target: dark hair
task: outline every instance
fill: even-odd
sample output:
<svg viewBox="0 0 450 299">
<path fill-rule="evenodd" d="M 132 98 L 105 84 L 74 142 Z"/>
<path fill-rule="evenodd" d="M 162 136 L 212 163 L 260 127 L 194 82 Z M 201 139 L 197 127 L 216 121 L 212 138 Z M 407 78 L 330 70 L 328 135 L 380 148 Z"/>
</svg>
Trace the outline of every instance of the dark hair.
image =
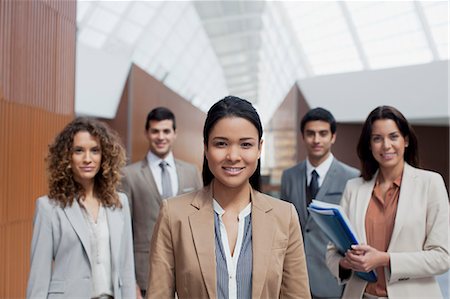
<svg viewBox="0 0 450 299">
<path fill-rule="evenodd" d="M 310 110 L 304 115 L 301 121 L 300 125 L 301 133 L 303 134 L 306 123 L 312 121 L 324 121 L 329 123 L 330 125 L 330 129 L 332 134 L 335 134 L 336 130 L 336 122 L 334 116 L 327 110 L 323 108 L 319 107 Z"/>
<path fill-rule="evenodd" d="M 227 117 L 238 117 L 243 118 L 251 122 L 255 126 L 258 131 L 259 140 L 261 140 L 263 132 L 262 125 L 258 113 L 249 101 L 233 96 L 227 96 L 214 104 L 208 111 L 204 126 L 203 133 L 204 144 L 207 148 L 209 139 L 209 133 L 217 122 L 221 119 Z M 202 174 L 204 187 L 205 186 L 209 185 L 214 177 L 210 169 L 205 155 L 204 160 Z M 253 189 L 260 191 L 260 160 L 259 158 L 256 170 L 250 178 L 249 181 Z"/>
<path fill-rule="evenodd" d="M 74 136 L 79 132 L 87 132 L 99 140 L 101 152 L 101 166 L 94 178 L 94 191 L 101 203 L 108 207 L 121 207 L 121 205 L 116 189 L 120 181 L 120 173 L 121 169 L 125 164 L 125 151 L 116 132 L 111 129 L 104 123 L 91 118 L 79 117 L 70 122 L 56 137 L 54 141 L 49 147 L 49 152 L 46 159 L 47 165 L 49 189 L 49 198 L 57 202 L 63 207 L 72 205 L 74 199 L 85 197 L 83 186 L 74 180 L 71 164 Z"/>
<path fill-rule="evenodd" d="M 147 116 L 145 127 L 145 128 L 147 132 L 150 127 L 150 121 L 172 120 L 173 124 L 173 128 L 175 132 L 176 128 L 176 121 L 175 116 L 172 111 L 165 107 L 157 107 L 150 111 Z"/>
<path fill-rule="evenodd" d="M 405 148 L 404 159 L 410 165 L 418 167 L 419 166 L 418 143 L 417 138 L 413 129 L 402 113 L 395 108 L 390 106 L 380 106 L 371 111 L 362 127 L 361 134 L 357 146 L 357 153 L 361 163 L 361 168 L 362 170 L 361 175 L 365 181 L 371 180 L 373 176 L 379 167 L 378 163 L 373 156 L 371 151 L 370 144 L 373 123 L 378 120 L 382 120 L 389 119 L 395 122 L 401 134 L 404 138 L 408 138 L 408 147 Z"/>
</svg>

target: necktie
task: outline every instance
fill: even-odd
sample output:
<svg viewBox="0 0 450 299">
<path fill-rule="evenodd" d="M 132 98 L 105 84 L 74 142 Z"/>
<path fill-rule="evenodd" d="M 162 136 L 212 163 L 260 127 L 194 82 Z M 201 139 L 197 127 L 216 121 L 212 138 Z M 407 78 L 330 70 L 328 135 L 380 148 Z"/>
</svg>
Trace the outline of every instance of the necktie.
<svg viewBox="0 0 450 299">
<path fill-rule="evenodd" d="M 315 199 L 316 196 L 319 190 L 318 179 L 319 176 L 315 169 L 311 173 L 311 179 L 309 187 L 309 191 L 310 193 L 311 199 Z"/>
<path fill-rule="evenodd" d="M 162 192 L 161 196 L 164 200 L 164 198 L 172 197 L 172 188 L 170 176 L 167 168 L 168 164 L 166 161 L 161 161 L 159 165 L 160 166 L 162 171 L 161 174 Z"/>
</svg>

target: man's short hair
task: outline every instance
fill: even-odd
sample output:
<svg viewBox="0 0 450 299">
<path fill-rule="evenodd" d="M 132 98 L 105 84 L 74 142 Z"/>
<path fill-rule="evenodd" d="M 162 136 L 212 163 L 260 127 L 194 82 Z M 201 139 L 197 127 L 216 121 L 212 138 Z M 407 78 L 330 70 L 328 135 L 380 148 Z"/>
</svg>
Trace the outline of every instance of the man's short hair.
<svg viewBox="0 0 450 299">
<path fill-rule="evenodd" d="M 336 130 L 336 122 L 334 116 L 327 110 L 323 108 L 319 107 L 310 110 L 305 114 L 301 121 L 300 125 L 301 133 L 304 134 L 304 130 L 306 123 L 307 123 L 311 121 L 322 121 L 326 122 L 330 124 L 330 129 L 332 134 L 335 134 Z"/>
<path fill-rule="evenodd" d="M 172 120 L 173 124 L 173 128 L 175 132 L 176 128 L 176 123 L 175 116 L 172 111 L 165 107 L 157 107 L 152 110 L 148 113 L 146 122 L 145 127 L 145 128 L 147 132 L 150 127 L 150 121 L 155 121 Z"/>
</svg>

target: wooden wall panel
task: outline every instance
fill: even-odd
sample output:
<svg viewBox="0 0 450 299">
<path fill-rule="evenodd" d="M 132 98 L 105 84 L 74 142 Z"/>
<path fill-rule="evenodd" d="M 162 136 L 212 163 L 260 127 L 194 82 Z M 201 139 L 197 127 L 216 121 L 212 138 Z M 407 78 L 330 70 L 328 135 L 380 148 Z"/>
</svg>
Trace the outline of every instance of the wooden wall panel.
<svg viewBox="0 0 450 299">
<path fill-rule="evenodd" d="M 291 89 L 284 100 L 275 112 L 265 131 L 266 136 L 270 136 L 267 141 L 265 147 L 266 152 L 273 156 L 270 165 L 265 169 L 263 169 L 264 173 L 270 176 L 270 184 L 277 186 L 281 181 L 282 171 L 294 165 L 299 161 L 303 160 L 306 155 L 306 152 L 303 146 L 303 141 L 301 137 L 299 125 L 301 117 L 310 109 L 296 83 Z"/>
<path fill-rule="evenodd" d="M 206 114 L 194 106 L 189 102 L 144 71 L 137 66 L 133 65 L 130 71 L 126 86 L 121 99 L 117 114 L 117 118 L 114 120 L 107 121 L 111 127 L 118 131 L 122 139 L 128 150 L 129 162 L 135 162 L 144 158 L 148 150 L 148 142 L 145 135 L 145 123 L 148 112 L 159 106 L 164 106 L 172 110 L 176 117 L 177 129 L 177 138 L 173 147 L 174 156 L 178 158 L 194 164 L 201 170 L 203 162 L 203 127 Z"/>
<path fill-rule="evenodd" d="M 76 1 L 46 1 L 42 0 L 26 1 L 0 0 L 0 266 L 0 298 L 24 298 L 29 268 L 30 246 L 35 200 L 38 196 L 47 193 L 46 173 L 44 159 L 47 153 L 48 145 L 67 122 L 74 118 L 76 12 Z"/>
</svg>

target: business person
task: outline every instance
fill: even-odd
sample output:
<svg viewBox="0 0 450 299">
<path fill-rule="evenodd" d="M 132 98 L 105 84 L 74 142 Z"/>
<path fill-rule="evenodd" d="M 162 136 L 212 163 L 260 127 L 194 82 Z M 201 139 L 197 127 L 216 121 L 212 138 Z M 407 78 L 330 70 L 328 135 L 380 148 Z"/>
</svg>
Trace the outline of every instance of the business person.
<svg viewBox="0 0 450 299">
<path fill-rule="evenodd" d="M 67 125 L 59 134 L 49 149 L 47 160 L 49 176 L 49 195 L 37 199 L 31 250 L 31 266 L 28 283 L 27 298 L 136 298 L 130 213 L 126 196 L 116 192 L 116 186 L 119 182 L 119 172 L 125 161 L 125 154 L 116 134 L 101 122 L 87 118 L 77 118 Z"/>
<path fill-rule="evenodd" d="M 148 298 L 173 298 L 175 292 L 180 299 L 191 298 L 310 298 L 307 273 L 300 227 L 294 206 L 258 192 L 260 174 L 259 165 L 262 143 L 262 126 L 257 112 L 248 101 L 236 97 L 230 96 L 219 101 L 210 108 L 204 125 L 204 155 L 203 180 L 205 186 L 202 190 L 177 197 L 163 202 L 153 237 L 150 258 L 150 275 L 148 291 Z"/>
<path fill-rule="evenodd" d="M 143 160 L 125 167 L 123 171 L 122 190 L 129 197 L 132 220 L 136 275 L 138 287 L 138 297 L 145 296 L 149 273 L 149 254 L 150 242 L 162 200 L 166 198 L 200 189 L 202 185 L 200 174 L 196 166 L 174 158 L 172 149 L 176 136 L 176 122 L 174 114 L 168 109 L 164 107 L 158 107 L 149 112 L 145 125 L 145 130 L 149 145 L 149 151 Z"/>
<path fill-rule="evenodd" d="M 332 154 L 331 149 L 336 139 L 336 122 L 333 116 L 328 110 L 321 108 L 316 108 L 307 112 L 301 120 L 300 127 L 307 154 L 307 159 L 284 171 L 282 175 L 280 198 L 294 204 L 296 208 L 301 224 L 305 247 L 305 251 L 311 291 L 313 298 L 340 298 L 343 290 L 326 266 L 326 251 L 329 239 L 310 216 L 306 208 L 313 199 L 335 204 L 339 204 L 346 182 L 350 179 L 359 176 L 359 171 L 337 160 Z"/>
<path fill-rule="evenodd" d="M 333 273 L 342 283 L 346 283 L 343 298 L 443 298 L 435 276 L 449 270 L 449 211 L 448 196 L 442 177 L 437 173 L 417 168 L 418 162 L 418 150 L 417 139 L 413 130 L 406 119 L 397 109 L 387 106 L 379 106 L 371 112 L 364 123 L 357 148 L 362 167 L 362 177 L 349 181 L 344 192 L 341 204 L 355 230 L 362 245 L 355 246 L 343 256 L 338 253 L 333 245 L 329 246 L 327 257 L 328 266 Z M 355 275 L 353 271 L 366 271 L 375 270 L 378 276 L 377 283 L 368 283 Z"/>
</svg>

